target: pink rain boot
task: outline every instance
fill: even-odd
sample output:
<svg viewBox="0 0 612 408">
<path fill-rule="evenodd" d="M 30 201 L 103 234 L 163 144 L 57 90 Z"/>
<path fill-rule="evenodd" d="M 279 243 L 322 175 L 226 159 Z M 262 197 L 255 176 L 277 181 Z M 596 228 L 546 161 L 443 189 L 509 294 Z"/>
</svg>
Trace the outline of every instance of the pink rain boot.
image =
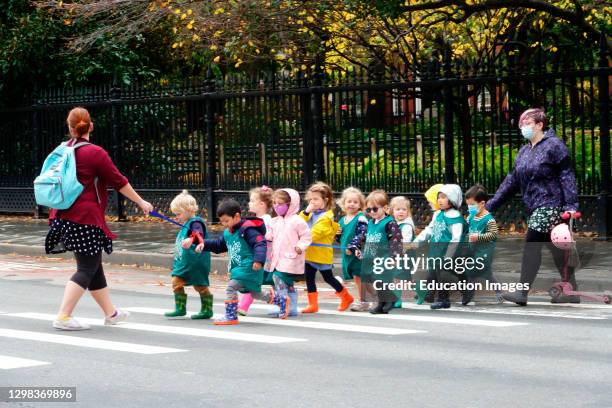
<svg viewBox="0 0 612 408">
<path fill-rule="evenodd" d="M 238 305 L 238 314 L 242 316 L 246 316 L 250 307 L 254 300 L 251 294 L 252 293 L 245 293 L 240 295 L 240 299 Z"/>
</svg>

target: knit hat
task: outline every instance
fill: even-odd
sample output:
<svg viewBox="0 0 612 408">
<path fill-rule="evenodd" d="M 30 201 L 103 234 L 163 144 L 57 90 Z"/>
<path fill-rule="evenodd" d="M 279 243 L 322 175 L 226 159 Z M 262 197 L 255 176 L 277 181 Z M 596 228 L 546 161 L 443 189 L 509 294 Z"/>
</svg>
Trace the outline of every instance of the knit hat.
<svg viewBox="0 0 612 408">
<path fill-rule="evenodd" d="M 432 186 L 424 193 L 424 194 L 428 202 L 432 204 L 436 210 L 440 210 L 437 202 L 437 196 L 440 189 L 445 185 L 441 184 L 436 184 Z"/>
</svg>

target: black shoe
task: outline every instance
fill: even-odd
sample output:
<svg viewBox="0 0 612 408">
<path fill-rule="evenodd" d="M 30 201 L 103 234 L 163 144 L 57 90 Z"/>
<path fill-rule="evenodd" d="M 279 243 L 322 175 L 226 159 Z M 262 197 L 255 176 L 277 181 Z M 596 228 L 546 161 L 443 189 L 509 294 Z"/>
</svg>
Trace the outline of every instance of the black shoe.
<svg viewBox="0 0 612 408">
<path fill-rule="evenodd" d="M 508 301 L 513 302 L 521 306 L 526 306 L 528 298 L 527 294 L 522 291 L 515 291 L 513 292 L 504 292 L 502 295 L 503 299 Z"/>
<path fill-rule="evenodd" d="M 436 302 L 435 302 L 430 305 L 430 308 L 434 310 L 441 309 L 447 309 L 451 307 L 451 304 L 449 300 L 440 300 Z"/>
<path fill-rule="evenodd" d="M 383 311 L 386 302 L 378 302 L 374 307 L 369 310 L 370 313 L 373 314 L 383 314 L 388 313 L 388 311 L 386 312 Z"/>
<path fill-rule="evenodd" d="M 383 303 L 382 312 L 384 314 L 388 314 L 390 310 L 392 310 L 394 307 L 394 303 L 396 302 L 385 302 Z"/>
<path fill-rule="evenodd" d="M 469 304 L 473 299 L 475 295 L 475 291 L 473 290 L 466 290 L 462 292 L 462 305 L 465 306 Z"/>
</svg>

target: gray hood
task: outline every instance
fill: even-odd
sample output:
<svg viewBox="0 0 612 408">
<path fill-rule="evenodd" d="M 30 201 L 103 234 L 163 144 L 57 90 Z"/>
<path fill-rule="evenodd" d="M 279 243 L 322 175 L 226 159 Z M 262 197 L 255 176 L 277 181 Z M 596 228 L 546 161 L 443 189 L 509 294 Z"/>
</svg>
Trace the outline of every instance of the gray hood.
<svg viewBox="0 0 612 408">
<path fill-rule="evenodd" d="M 462 191 L 459 185 L 453 184 L 445 184 L 440 188 L 440 192 L 445 194 L 448 198 L 451 204 L 457 209 L 461 208 L 462 200 Z"/>
</svg>

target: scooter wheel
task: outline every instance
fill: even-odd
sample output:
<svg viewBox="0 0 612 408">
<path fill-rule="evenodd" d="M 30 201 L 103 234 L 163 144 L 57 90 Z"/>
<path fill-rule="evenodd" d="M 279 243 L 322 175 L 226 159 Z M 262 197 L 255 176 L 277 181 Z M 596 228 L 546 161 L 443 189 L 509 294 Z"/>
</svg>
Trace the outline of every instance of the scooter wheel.
<svg viewBox="0 0 612 408">
<path fill-rule="evenodd" d="M 549 290 L 549 295 L 553 298 L 555 299 L 561 296 L 562 290 L 557 287 L 551 287 Z"/>
<path fill-rule="evenodd" d="M 611 303 L 611 299 L 610 296 L 606 295 L 603 297 L 603 301 L 605 304 L 609 304 Z"/>
</svg>

